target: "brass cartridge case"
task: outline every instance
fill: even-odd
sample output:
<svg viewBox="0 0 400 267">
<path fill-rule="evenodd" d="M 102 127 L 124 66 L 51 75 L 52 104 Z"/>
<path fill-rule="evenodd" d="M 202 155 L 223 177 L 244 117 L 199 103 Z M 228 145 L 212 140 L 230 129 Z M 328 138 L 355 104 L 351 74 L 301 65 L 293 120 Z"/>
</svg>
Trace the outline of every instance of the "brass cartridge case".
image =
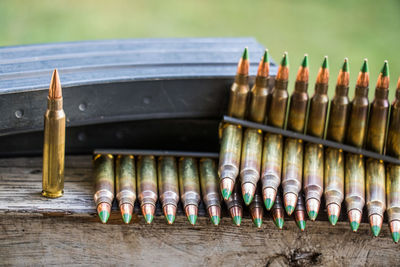
<svg viewBox="0 0 400 267">
<path fill-rule="evenodd" d="M 380 215 L 383 219 L 383 215 L 386 208 L 385 183 L 385 167 L 383 161 L 372 159 L 368 159 L 366 165 L 367 165 L 366 174 L 366 197 L 368 212 L 368 216 L 375 214 Z"/>
<path fill-rule="evenodd" d="M 261 160 L 262 152 L 262 137 L 263 139 L 262 131 L 255 129 L 249 128 L 245 130 L 244 135 L 242 149 L 240 174 L 241 180 L 242 185 L 246 183 L 252 183 L 256 188 L 257 183 L 260 178 Z"/>
<path fill-rule="evenodd" d="M 327 148 L 325 154 L 325 164 L 324 173 L 325 171 L 324 179 L 325 189 L 324 193 L 326 206 L 333 203 L 340 207 L 342 202 L 344 198 L 344 160 L 343 151 L 341 150 L 331 148 Z"/>
<path fill-rule="evenodd" d="M 264 123 L 269 105 L 270 104 L 271 94 L 272 91 L 268 88 L 268 77 L 258 76 L 257 75 L 255 83 L 251 91 L 251 97 L 249 109 L 248 119 L 255 122 L 260 123 Z"/>
<path fill-rule="evenodd" d="M 218 170 L 220 179 L 230 178 L 234 183 L 239 173 L 240 162 L 242 143 L 242 127 L 238 125 L 228 124 L 224 124 L 223 126 L 221 143 L 220 152 L 219 166 Z"/>
<path fill-rule="evenodd" d="M 137 177 L 138 197 L 141 206 L 146 204 L 150 204 L 155 207 L 158 197 L 157 174 L 156 161 L 154 156 L 139 156 L 137 163 Z"/>
<path fill-rule="evenodd" d="M 236 74 L 235 81 L 232 85 L 230 91 L 230 95 L 227 115 L 235 118 L 244 119 L 246 115 L 246 107 L 248 99 L 249 90 L 250 90 L 248 82 L 249 82 L 249 76 L 242 74 Z"/>
<path fill-rule="evenodd" d="M 94 200 L 97 206 L 102 203 L 107 203 L 111 208 L 114 197 L 114 159 L 111 154 L 103 155 L 98 154 L 94 156 L 93 163 L 93 173 L 94 185 L 95 189 Z"/>
<path fill-rule="evenodd" d="M 351 103 L 350 108 L 350 112 L 347 133 L 347 144 L 354 146 L 361 148 L 364 144 L 366 138 L 367 124 L 369 106 L 368 93 L 368 87 L 356 87 L 355 91 L 355 95 Z"/>
<path fill-rule="evenodd" d="M 115 168 L 116 192 L 116 197 L 120 206 L 123 204 L 128 204 L 132 205 L 132 210 L 136 199 L 136 177 L 135 160 L 133 156 L 129 155 L 119 155 L 116 157 Z"/>
<path fill-rule="evenodd" d="M 268 124 L 275 127 L 283 128 L 285 123 L 287 105 L 288 97 L 288 90 L 287 92 L 288 80 L 276 80 L 274 88 L 272 91 L 271 102 L 268 113 Z"/>
<path fill-rule="evenodd" d="M 351 210 L 355 209 L 362 213 L 365 202 L 365 174 L 364 159 L 362 155 L 350 154 L 346 154 L 345 183 L 345 199 L 348 213 Z"/>
<path fill-rule="evenodd" d="M 369 119 L 367 135 L 367 149 L 382 154 L 384 150 L 384 145 L 386 133 L 386 127 L 388 118 L 389 106 L 388 95 L 388 91 L 389 90 L 377 87 L 375 93 L 375 98 L 371 104 Z"/>
<path fill-rule="evenodd" d="M 329 99 L 327 94 L 328 86 L 327 84 L 317 83 L 315 86 L 315 95 L 311 98 L 308 119 L 307 134 L 310 135 L 321 138 L 324 134 L 325 126 L 325 122 L 326 118 Z"/>
<path fill-rule="evenodd" d="M 304 132 L 306 117 L 308 102 L 309 99 L 307 91 L 308 87 L 308 83 L 296 81 L 295 88 L 291 96 L 290 101 L 289 112 L 287 126 L 287 130 L 295 131 L 300 133 Z"/>
<path fill-rule="evenodd" d="M 399 87 L 396 91 L 396 97 L 392 105 L 391 110 L 390 122 L 389 126 L 387 143 L 387 147 L 386 151 L 388 155 L 398 158 L 400 158 L 400 89 Z"/>
<path fill-rule="evenodd" d="M 262 191 L 265 199 L 265 193 L 264 191 L 268 188 L 272 188 L 275 192 L 275 196 L 281 181 L 282 160 L 283 146 L 283 139 L 281 135 L 278 135 L 269 133 L 265 133 L 264 137 L 264 141 L 262 155 L 262 166 L 261 179 Z M 276 201 L 272 198 L 272 202 Z"/>
<path fill-rule="evenodd" d="M 400 165 L 393 165 L 389 164 L 387 168 L 386 179 L 386 187 L 387 205 L 387 209 L 388 219 L 389 223 L 395 220 L 400 221 Z"/>
<path fill-rule="evenodd" d="M 191 157 L 183 157 L 179 159 L 179 187 L 181 196 L 181 200 L 185 209 L 189 205 L 194 205 L 198 207 L 200 200 L 200 184 L 197 164 L 197 160 Z"/>
<path fill-rule="evenodd" d="M 159 196 L 162 206 L 169 205 L 177 206 L 179 199 L 179 193 L 178 170 L 177 165 L 175 157 L 170 156 L 166 156 L 164 157 L 159 157 L 157 166 L 158 172 L 158 178 Z"/>
<path fill-rule="evenodd" d="M 346 134 L 346 130 L 349 112 L 348 86 L 341 86 L 337 85 L 335 95 L 331 102 L 330 109 L 330 113 L 327 131 L 327 139 L 337 142 L 341 143 L 345 140 Z"/>
<path fill-rule="evenodd" d="M 305 202 L 312 198 L 316 199 L 320 201 L 323 191 L 324 167 L 324 149 L 322 145 L 318 144 L 307 143 L 305 146 L 304 161 L 304 177 L 303 190 L 305 194 Z"/>
<path fill-rule="evenodd" d="M 48 97 L 48 106 L 44 116 L 44 139 L 43 154 L 42 189 L 42 195 L 46 197 L 53 198 L 61 197 L 63 195 L 64 183 L 64 168 L 65 146 L 65 135 L 66 117 L 63 108 L 63 98 L 52 99 Z"/>
<path fill-rule="evenodd" d="M 200 171 L 200 182 L 202 195 L 204 203 L 207 209 L 212 206 L 216 206 L 221 207 L 221 200 L 219 186 L 217 171 L 216 164 L 214 160 L 209 158 L 201 158 L 199 167 Z"/>
<path fill-rule="evenodd" d="M 284 154 L 283 158 L 282 181 L 283 194 L 284 196 L 288 193 L 293 193 L 297 197 L 302 187 L 303 169 L 303 141 L 299 139 L 286 138 L 285 143 Z"/>
</svg>

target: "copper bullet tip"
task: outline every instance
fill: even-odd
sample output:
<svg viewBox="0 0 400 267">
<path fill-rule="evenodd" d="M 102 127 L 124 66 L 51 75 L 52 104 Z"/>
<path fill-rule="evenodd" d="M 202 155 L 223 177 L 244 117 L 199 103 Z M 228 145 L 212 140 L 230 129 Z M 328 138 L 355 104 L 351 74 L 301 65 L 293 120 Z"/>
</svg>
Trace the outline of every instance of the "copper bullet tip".
<svg viewBox="0 0 400 267">
<path fill-rule="evenodd" d="M 253 200 L 256 188 L 254 184 L 250 183 L 246 183 L 242 184 L 242 193 L 244 201 L 244 202 L 246 205 L 250 205 L 250 204 Z"/>
<path fill-rule="evenodd" d="M 357 231 L 361 221 L 362 215 L 362 214 L 359 210 L 353 209 L 348 212 L 348 216 L 351 228 L 353 232 L 355 232 Z"/>
<path fill-rule="evenodd" d="M 336 225 L 337 222 L 340 214 L 340 206 L 334 203 L 330 203 L 332 204 L 327 205 L 326 209 L 327 207 L 328 218 L 332 226 Z"/>
<path fill-rule="evenodd" d="M 219 206 L 213 205 L 208 208 L 208 212 L 211 220 L 214 225 L 218 225 L 220 221 L 221 213 L 221 208 Z"/>
<path fill-rule="evenodd" d="M 189 221 L 192 225 L 196 225 L 195 224 L 197 220 L 198 211 L 198 207 L 195 205 L 190 204 L 185 207 L 185 212 L 187 217 Z"/>
<path fill-rule="evenodd" d="M 320 206 L 320 201 L 314 198 L 311 198 L 306 201 L 306 209 L 308 214 L 311 221 L 315 221 L 316 218 L 318 214 Z"/>
<path fill-rule="evenodd" d="M 98 215 L 102 223 L 107 223 L 108 220 L 111 212 L 111 205 L 109 203 L 103 202 L 98 204 L 97 209 Z"/>
<path fill-rule="evenodd" d="M 58 99 L 62 98 L 62 91 L 61 84 L 57 69 L 56 68 L 53 72 L 50 84 L 49 91 L 49 98 L 52 99 Z"/>
<path fill-rule="evenodd" d="M 249 56 L 248 49 L 249 48 L 245 47 L 243 54 L 238 64 L 237 74 L 246 75 L 248 75 L 249 71 Z"/>
<path fill-rule="evenodd" d="M 298 197 L 296 194 L 292 193 L 286 193 L 284 196 L 284 203 L 285 209 L 288 215 L 290 216 L 293 212 L 296 206 Z"/>
<path fill-rule="evenodd" d="M 238 206 L 233 206 L 235 207 L 230 208 L 230 211 L 229 209 L 232 218 L 235 224 L 235 225 L 240 226 L 242 217 L 242 208 Z"/>
<path fill-rule="evenodd" d="M 276 191 L 274 188 L 268 187 L 263 189 L 263 197 L 265 206 L 267 210 L 270 210 L 272 208 L 275 201 L 277 192 Z"/>
<path fill-rule="evenodd" d="M 175 220 L 177 207 L 176 206 L 171 204 L 168 204 L 163 207 L 163 211 L 168 224 L 173 224 L 174 220 Z"/>
<path fill-rule="evenodd" d="M 381 216 L 377 214 L 372 214 L 369 218 L 371 229 L 374 236 L 377 237 L 379 234 L 381 230 L 382 226 L 383 220 L 382 216 Z"/>
<path fill-rule="evenodd" d="M 152 220 L 153 221 L 155 210 L 155 206 L 151 204 L 147 203 L 142 205 L 142 213 L 147 223 L 147 224 L 151 224 Z"/>
<path fill-rule="evenodd" d="M 132 218 L 133 208 L 134 207 L 130 204 L 126 203 L 120 205 L 120 210 L 124 223 L 129 224 Z"/>
<path fill-rule="evenodd" d="M 221 191 L 222 195 L 224 199 L 224 200 L 228 200 L 231 195 L 235 184 L 233 180 L 229 178 L 223 178 L 220 183 Z"/>
</svg>

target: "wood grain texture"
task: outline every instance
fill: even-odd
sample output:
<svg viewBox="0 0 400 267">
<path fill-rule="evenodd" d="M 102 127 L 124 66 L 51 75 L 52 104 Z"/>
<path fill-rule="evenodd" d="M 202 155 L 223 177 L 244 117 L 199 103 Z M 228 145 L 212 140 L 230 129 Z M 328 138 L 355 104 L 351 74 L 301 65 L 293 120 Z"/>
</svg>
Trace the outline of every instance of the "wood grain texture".
<svg viewBox="0 0 400 267">
<path fill-rule="evenodd" d="M 136 213 L 130 225 L 123 225 L 117 210 L 113 211 L 108 224 L 103 225 L 98 220 L 92 198 L 93 190 L 90 176 L 91 170 L 91 156 L 73 156 L 66 159 L 65 197 L 50 200 L 41 197 L 41 158 L 0 159 L 0 265 L 79 265 L 91 265 L 95 264 L 106 265 L 165 266 L 211 265 L 234 266 L 280 266 L 284 265 L 301 266 L 315 265 L 336 266 L 346 265 L 357 266 L 393 266 L 398 265 L 400 247 L 392 242 L 389 229 L 385 223 L 379 238 L 373 238 L 367 223 L 362 223 L 357 233 L 352 233 L 347 222 L 339 222 L 334 228 L 326 221 L 308 222 L 305 233 L 299 231 L 293 220 L 285 222 L 284 229 L 280 231 L 274 225 L 268 213 L 261 229 L 255 228 L 250 219 L 244 218 L 241 227 L 234 226 L 229 217 L 225 216 L 218 227 L 214 227 L 206 217 L 199 217 L 197 226 L 192 227 L 183 216 L 178 216 L 173 226 L 167 225 L 163 217 L 157 215 L 152 225 L 146 225 L 142 217 Z"/>
</svg>

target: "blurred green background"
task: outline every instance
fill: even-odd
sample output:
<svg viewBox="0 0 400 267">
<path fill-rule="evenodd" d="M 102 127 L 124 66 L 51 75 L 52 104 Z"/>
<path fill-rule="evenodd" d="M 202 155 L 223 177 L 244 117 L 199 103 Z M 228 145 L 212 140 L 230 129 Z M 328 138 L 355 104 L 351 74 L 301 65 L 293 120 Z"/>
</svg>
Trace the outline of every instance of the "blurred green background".
<svg viewBox="0 0 400 267">
<path fill-rule="evenodd" d="M 89 0 L 85 1 L 49 0 L 36 1 L 26 0 L 0 0 L 0 38 L 2 46 L 11 45 L 82 40 L 148 37 L 198 37 L 231 36 L 253 36 L 264 45 L 268 47 L 273 58 L 278 61 L 284 51 L 288 51 L 292 70 L 290 88 L 293 88 L 293 81 L 304 52 L 310 55 L 310 81 L 312 85 L 324 55 L 329 55 L 331 74 L 330 91 L 332 95 L 338 72 L 344 57 L 349 57 L 351 74 L 351 97 L 358 72 L 364 57 L 369 59 L 371 78 L 371 88 L 374 88 L 379 71 L 385 59 L 389 59 L 391 76 L 391 100 L 393 96 L 397 78 L 400 74 L 399 46 L 400 42 L 400 1 L 396 0 L 377 1 L 373 0 L 299 1 L 292 0 L 270 1 L 235 1 L 231 0 L 217 1 L 208 0 L 196 1 L 131 1 L 125 0 L 111 1 Z M 251 56 L 252 60 L 258 59 L 261 55 Z M 373 89 L 369 95 L 373 97 Z"/>
</svg>

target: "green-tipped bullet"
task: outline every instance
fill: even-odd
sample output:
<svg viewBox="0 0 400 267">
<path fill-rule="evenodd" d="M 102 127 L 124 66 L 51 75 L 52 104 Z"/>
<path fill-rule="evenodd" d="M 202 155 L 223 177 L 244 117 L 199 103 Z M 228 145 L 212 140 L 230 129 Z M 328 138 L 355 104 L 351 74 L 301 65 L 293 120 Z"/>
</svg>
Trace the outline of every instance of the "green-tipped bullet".
<svg viewBox="0 0 400 267">
<path fill-rule="evenodd" d="M 249 59 L 248 47 L 245 47 L 242 57 L 242 59 L 247 60 Z"/>
<path fill-rule="evenodd" d="M 344 61 L 342 68 L 343 73 L 344 72 L 348 72 L 349 71 L 349 67 L 348 58 L 345 58 Z"/>
<path fill-rule="evenodd" d="M 328 56 L 326 56 L 325 55 L 324 60 L 322 64 L 322 68 L 327 69 L 329 68 L 328 61 Z"/>
<path fill-rule="evenodd" d="M 352 221 L 350 224 L 352 231 L 355 232 L 357 231 L 359 227 L 359 223 L 355 221 Z"/>
<path fill-rule="evenodd" d="M 255 218 L 253 221 L 254 225 L 259 228 L 261 227 L 262 223 L 262 219 L 260 218 Z"/>
<path fill-rule="evenodd" d="M 263 62 L 265 63 L 269 62 L 269 56 L 268 49 L 266 49 L 263 56 Z"/>
<path fill-rule="evenodd" d="M 329 220 L 332 225 L 336 225 L 336 224 L 338 220 L 338 216 L 334 215 L 330 215 L 332 216 L 329 216 Z"/>
<path fill-rule="evenodd" d="M 224 199 L 225 200 L 229 199 L 229 198 L 231 194 L 231 192 L 229 190 L 225 189 L 222 190 L 222 195 Z"/>
<path fill-rule="evenodd" d="M 364 59 L 363 66 L 362 64 L 361 71 L 362 73 L 366 73 L 369 72 L 368 61 L 367 59 Z"/>
<path fill-rule="evenodd" d="M 310 219 L 313 220 L 315 220 L 318 214 L 316 211 L 310 211 L 308 214 Z"/>
<path fill-rule="evenodd" d="M 378 226 L 375 225 L 371 227 L 371 229 L 373 233 L 373 234 L 376 238 L 379 234 L 381 230 L 382 229 Z"/>
<path fill-rule="evenodd" d="M 286 210 L 287 214 L 292 214 L 293 210 L 294 212 L 294 207 L 289 205 L 287 207 L 286 205 Z"/>
<path fill-rule="evenodd" d="M 99 212 L 99 217 L 102 223 L 106 223 L 108 221 L 110 214 L 108 211 L 104 210 L 103 210 Z"/>
<path fill-rule="evenodd" d="M 210 218 L 212 223 L 215 225 L 219 225 L 220 221 L 220 217 L 218 216 L 213 216 Z"/>
<path fill-rule="evenodd" d="M 168 223 L 169 224 L 173 224 L 175 220 L 175 216 L 171 214 L 168 214 L 166 217 L 166 219 Z"/>
<path fill-rule="evenodd" d="M 240 226 L 242 217 L 240 216 L 234 216 L 233 219 L 233 223 L 234 221 L 235 225 Z"/>
<path fill-rule="evenodd" d="M 307 68 L 308 66 L 308 56 L 309 55 L 305 54 L 303 60 L 301 64 L 302 67 Z"/>
<path fill-rule="evenodd" d="M 146 214 L 145 217 L 146 222 L 149 224 L 153 221 L 153 217 L 154 218 L 152 214 Z"/>
<path fill-rule="evenodd" d="M 188 219 L 190 223 L 190 224 L 195 225 L 195 224 L 197 220 L 197 216 L 195 215 L 190 215 L 189 214 Z"/>
<path fill-rule="evenodd" d="M 129 224 L 132 218 L 132 215 L 127 213 L 123 214 L 122 216 L 124 223 Z"/>
<path fill-rule="evenodd" d="M 284 224 L 284 220 L 282 218 L 278 218 L 274 221 L 276 226 L 280 229 L 282 229 Z"/>
<path fill-rule="evenodd" d="M 306 221 L 302 220 L 298 221 L 297 220 L 297 224 L 300 230 L 303 231 L 305 230 L 306 225 Z"/>
<path fill-rule="evenodd" d="M 288 54 L 286 51 L 283 55 L 281 62 L 281 66 L 288 66 L 289 64 Z"/>
<path fill-rule="evenodd" d="M 389 67 L 387 59 L 386 61 L 385 59 L 384 64 L 382 68 L 381 73 L 383 77 L 389 76 Z"/>
<path fill-rule="evenodd" d="M 392 232 L 392 238 L 395 243 L 399 243 L 398 242 L 400 238 L 400 233 L 398 232 Z"/>
<path fill-rule="evenodd" d="M 273 199 L 267 198 L 264 202 L 266 209 L 269 210 L 273 207 L 274 201 L 271 200 Z"/>
<path fill-rule="evenodd" d="M 245 204 L 248 205 L 252 202 L 253 198 L 254 197 L 247 193 L 245 194 L 243 195 L 245 196 L 243 196 Z"/>
</svg>

